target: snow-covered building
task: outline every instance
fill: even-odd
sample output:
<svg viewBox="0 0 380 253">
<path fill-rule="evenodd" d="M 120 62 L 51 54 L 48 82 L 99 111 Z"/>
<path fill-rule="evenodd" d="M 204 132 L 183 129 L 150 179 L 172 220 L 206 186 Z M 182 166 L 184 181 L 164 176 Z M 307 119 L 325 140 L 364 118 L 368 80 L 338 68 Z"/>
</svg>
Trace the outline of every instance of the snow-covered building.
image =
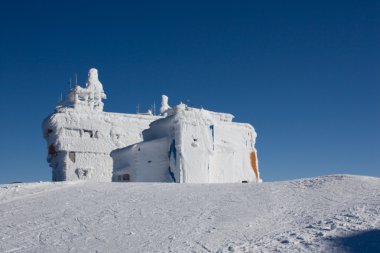
<svg viewBox="0 0 380 253">
<path fill-rule="evenodd" d="M 42 125 L 43 131 L 43 135 L 47 142 L 48 148 L 48 155 L 47 159 L 52 170 L 52 181 L 59 181 L 86 180 L 101 181 L 111 181 L 113 170 L 113 161 L 110 155 L 111 151 L 123 147 L 142 141 L 142 131 L 148 127 L 150 123 L 161 117 L 147 114 L 125 114 L 104 112 L 102 99 L 106 98 L 102 85 L 98 79 L 97 69 L 90 69 L 87 83 L 85 88 L 78 86 L 70 90 L 66 100 L 62 102 L 56 107 L 55 112 L 45 119 Z"/>
<path fill-rule="evenodd" d="M 172 108 L 168 104 L 168 97 L 162 95 L 162 103 L 159 117 L 150 113 L 144 114 L 125 114 L 104 112 L 102 99 L 107 99 L 98 77 L 97 69 L 90 69 L 87 83 L 85 88 L 78 86 L 70 90 L 67 98 L 56 107 L 55 112 L 43 121 L 43 134 L 48 146 L 48 161 L 52 169 L 52 181 L 90 180 L 95 181 L 152 182 L 205 183 L 240 182 L 257 182 L 261 181 L 258 168 L 257 155 L 255 147 L 256 133 L 253 127 L 249 124 L 232 122 L 233 115 L 224 113 L 218 113 L 190 107 L 182 103 Z"/>
<path fill-rule="evenodd" d="M 149 182 L 207 183 L 242 182 L 255 182 L 260 181 L 257 158 L 255 147 L 256 133 L 253 127 L 248 124 L 232 122 L 233 115 L 208 111 L 203 109 L 191 108 L 184 104 L 180 105 L 161 113 L 166 116 L 152 122 L 149 128 L 143 131 L 143 137 L 144 141 L 112 152 L 111 155 L 114 160 L 114 181 Z M 168 100 L 164 96 L 163 101 Z"/>
</svg>

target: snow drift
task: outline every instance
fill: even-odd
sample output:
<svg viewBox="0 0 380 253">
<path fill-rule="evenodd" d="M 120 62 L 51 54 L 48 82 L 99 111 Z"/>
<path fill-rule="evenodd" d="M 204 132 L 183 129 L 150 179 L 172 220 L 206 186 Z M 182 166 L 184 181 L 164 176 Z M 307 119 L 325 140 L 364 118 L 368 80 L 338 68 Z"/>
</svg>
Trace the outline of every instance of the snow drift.
<svg viewBox="0 0 380 253">
<path fill-rule="evenodd" d="M 380 179 L 360 176 L 337 175 L 281 182 L 256 184 L 212 184 L 104 183 L 79 181 L 73 182 L 20 184 L 12 185 L 0 185 L 0 252 L 220 252 L 345 252 L 359 248 L 363 252 L 380 252 L 378 241 L 380 225 Z"/>
</svg>

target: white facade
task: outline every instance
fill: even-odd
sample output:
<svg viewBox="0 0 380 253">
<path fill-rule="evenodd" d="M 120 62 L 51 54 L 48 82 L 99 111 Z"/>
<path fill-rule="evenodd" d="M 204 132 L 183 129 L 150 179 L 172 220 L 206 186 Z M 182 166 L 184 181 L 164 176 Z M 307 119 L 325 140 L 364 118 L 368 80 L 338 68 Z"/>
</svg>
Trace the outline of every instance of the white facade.
<svg viewBox="0 0 380 253">
<path fill-rule="evenodd" d="M 113 169 L 113 161 L 110 155 L 110 151 L 142 141 L 142 131 L 147 128 L 151 122 L 159 117 L 151 115 L 130 114 L 126 114 L 103 112 L 103 103 L 101 99 L 106 97 L 100 82 L 97 77 L 97 72 L 94 68 L 89 71 L 89 78 L 86 89 L 78 86 L 71 90 L 66 101 L 57 107 L 55 112 L 43 121 L 43 134 L 48 146 L 48 159 L 49 164 L 52 168 L 52 181 L 59 181 L 87 180 L 98 181 L 111 181 Z"/>
<path fill-rule="evenodd" d="M 151 123 L 149 129 L 143 131 L 143 137 L 144 141 L 112 152 L 111 155 L 114 161 L 114 181 L 147 182 L 207 183 L 248 182 L 257 182 L 261 181 L 259 173 L 256 151 L 254 147 L 256 138 L 256 133 L 252 125 L 232 122 L 233 115 L 229 114 L 211 112 L 203 109 L 191 108 L 181 104 L 172 109 L 166 111 L 167 116 Z"/>
<path fill-rule="evenodd" d="M 48 146 L 48 161 L 52 169 L 52 181 L 71 181 L 80 180 L 103 181 L 144 182 L 210 183 L 243 182 L 257 182 L 261 181 L 259 173 L 255 147 L 256 133 L 252 125 L 232 122 L 233 114 L 219 113 L 189 107 L 183 104 L 171 108 L 168 103 L 168 97 L 163 95 L 160 111 L 161 116 L 155 116 L 151 113 L 143 114 L 127 114 L 103 112 L 103 101 L 106 97 L 96 69 L 90 69 L 85 89 L 78 85 L 70 91 L 66 100 L 61 102 L 56 108 L 55 112 L 43 121 L 43 134 Z"/>
</svg>

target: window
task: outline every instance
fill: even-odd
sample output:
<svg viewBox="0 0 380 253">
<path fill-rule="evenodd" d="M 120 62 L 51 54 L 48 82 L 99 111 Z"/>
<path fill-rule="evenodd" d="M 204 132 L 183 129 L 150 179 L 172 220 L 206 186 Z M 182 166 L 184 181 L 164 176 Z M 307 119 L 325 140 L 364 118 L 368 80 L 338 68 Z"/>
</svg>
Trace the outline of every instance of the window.
<svg viewBox="0 0 380 253">
<path fill-rule="evenodd" d="M 123 174 L 122 177 L 122 181 L 129 181 L 130 179 L 130 175 L 128 174 Z"/>
<path fill-rule="evenodd" d="M 81 131 L 78 129 L 68 128 L 64 128 L 63 135 L 71 138 L 72 137 L 77 138 L 81 137 Z"/>
<path fill-rule="evenodd" d="M 75 172 L 80 180 L 84 180 L 90 177 L 90 171 L 91 173 L 90 169 L 77 168 L 75 171 Z"/>
<path fill-rule="evenodd" d="M 93 138 L 94 135 L 92 130 L 83 130 L 83 133 L 84 137 L 88 137 Z"/>
<path fill-rule="evenodd" d="M 75 152 L 69 152 L 69 157 L 72 162 L 75 163 L 76 157 L 76 156 Z"/>
</svg>

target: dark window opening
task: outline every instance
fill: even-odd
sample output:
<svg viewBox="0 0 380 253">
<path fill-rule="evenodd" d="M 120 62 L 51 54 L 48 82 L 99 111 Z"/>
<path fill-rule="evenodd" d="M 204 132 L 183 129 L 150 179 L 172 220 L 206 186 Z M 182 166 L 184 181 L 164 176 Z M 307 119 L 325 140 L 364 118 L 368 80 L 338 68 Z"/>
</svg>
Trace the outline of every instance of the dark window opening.
<svg viewBox="0 0 380 253">
<path fill-rule="evenodd" d="M 248 183 L 248 181 L 244 181 L 246 180 L 242 181 L 242 183 Z"/>
<path fill-rule="evenodd" d="M 122 177 L 122 181 L 129 181 L 130 179 L 130 175 L 128 174 L 123 174 Z"/>
<path fill-rule="evenodd" d="M 82 180 L 86 179 L 89 175 L 90 172 L 89 169 L 87 169 L 77 168 L 75 171 L 76 175 L 77 173 L 78 179 Z"/>
<path fill-rule="evenodd" d="M 87 135 L 91 138 L 93 138 L 94 135 L 92 130 L 83 130 L 85 135 Z"/>
<path fill-rule="evenodd" d="M 72 162 L 75 163 L 76 159 L 76 155 L 75 152 L 69 152 L 69 157 Z"/>
</svg>

